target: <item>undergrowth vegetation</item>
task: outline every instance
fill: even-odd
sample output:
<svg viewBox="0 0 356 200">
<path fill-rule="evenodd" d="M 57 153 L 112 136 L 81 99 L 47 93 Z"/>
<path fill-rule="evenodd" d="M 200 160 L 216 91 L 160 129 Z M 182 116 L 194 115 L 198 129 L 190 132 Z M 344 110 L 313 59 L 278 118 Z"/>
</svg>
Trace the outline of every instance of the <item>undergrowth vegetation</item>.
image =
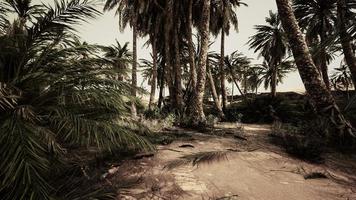
<svg viewBox="0 0 356 200">
<path fill-rule="evenodd" d="M 68 2 L 62 1 L 56 3 L 53 7 L 40 5 L 28 7 L 29 16 L 24 16 L 18 13 L 18 18 L 13 22 L 6 20 L 1 24 L 0 43 L 0 148 L 1 155 L 0 174 L 1 181 L 0 188 L 0 198 L 5 200 L 52 199 L 108 199 L 114 197 L 107 187 L 102 187 L 99 183 L 99 176 L 92 170 L 98 167 L 95 163 L 105 156 L 119 154 L 124 149 L 128 151 L 138 151 L 144 149 L 152 149 L 150 144 L 139 132 L 140 126 L 132 122 L 129 116 L 128 101 L 137 101 L 129 95 L 131 86 L 124 82 L 113 79 L 121 71 L 117 71 L 111 66 L 111 61 L 100 57 L 103 47 L 81 43 L 75 36 L 73 26 L 100 15 L 99 11 L 95 10 L 93 2 L 85 0 L 73 0 Z M 19 12 L 18 5 L 10 0 L 0 6 L 9 14 Z"/>
<path fill-rule="evenodd" d="M 269 136 L 271 142 L 282 147 L 291 155 L 301 159 L 313 162 L 322 162 L 322 153 L 325 151 L 326 145 L 324 138 L 327 130 L 327 126 L 325 127 L 322 125 L 326 125 L 324 120 L 319 119 L 309 122 L 305 122 L 298 125 L 284 124 L 278 122 L 274 122 L 271 134 Z"/>
<path fill-rule="evenodd" d="M 279 120 L 288 123 L 299 119 L 303 117 L 304 113 L 308 107 L 308 105 L 302 96 L 300 94 L 300 98 L 295 99 L 291 99 L 287 97 L 280 96 L 274 97 L 267 95 L 261 95 L 250 99 L 235 103 L 229 106 L 226 112 L 226 117 L 228 121 L 237 121 L 241 118 L 242 123 L 271 123 L 276 120 Z M 242 117 L 239 117 L 240 113 Z"/>
</svg>

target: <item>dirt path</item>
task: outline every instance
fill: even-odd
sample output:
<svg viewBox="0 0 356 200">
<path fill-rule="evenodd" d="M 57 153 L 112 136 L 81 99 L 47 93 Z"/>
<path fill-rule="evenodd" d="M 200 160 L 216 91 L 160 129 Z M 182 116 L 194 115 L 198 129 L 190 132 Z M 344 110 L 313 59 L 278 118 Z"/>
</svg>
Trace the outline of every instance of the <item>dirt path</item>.
<svg viewBox="0 0 356 200">
<path fill-rule="evenodd" d="M 324 165 L 313 165 L 291 158 L 278 149 L 265 142 L 269 128 L 268 126 L 254 125 L 245 126 L 243 137 L 233 137 L 233 131 L 237 128 L 232 124 L 221 124 L 216 133 L 225 132 L 227 135 L 209 135 L 181 130 L 174 130 L 177 132 L 192 135 L 192 138 L 186 138 L 180 141 L 176 141 L 168 145 L 158 147 L 158 152 L 154 157 L 142 159 L 138 161 L 127 162 L 119 168 L 119 173 L 115 178 L 123 182 L 132 182 L 131 187 L 121 191 L 118 199 L 176 199 L 199 200 L 203 199 L 222 200 L 236 199 L 241 200 L 344 200 L 356 199 L 356 188 L 338 183 L 331 179 L 305 179 L 304 175 L 313 172 L 320 172 L 345 181 L 349 180 L 347 176 Z M 170 170 L 164 169 L 164 166 L 178 159 L 182 156 L 202 152 L 210 152 L 221 151 L 229 152 L 225 159 L 215 162 L 193 166 L 189 164 L 179 166 Z"/>
</svg>

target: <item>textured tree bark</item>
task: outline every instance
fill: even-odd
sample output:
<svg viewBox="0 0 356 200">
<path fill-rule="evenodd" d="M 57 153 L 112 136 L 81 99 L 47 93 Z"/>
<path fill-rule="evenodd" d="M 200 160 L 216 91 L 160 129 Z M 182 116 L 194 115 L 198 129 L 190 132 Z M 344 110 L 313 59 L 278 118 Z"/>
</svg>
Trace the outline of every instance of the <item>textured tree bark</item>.
<svg viewBox="0 0 356 200">
<path fill-rule="evenodd" d="M 203 101 L 206 79 L 206 70 L 207 58 L 209 46 L 209 34 L 210 12 L 210 6 L 211 0 L 206 0 L 202 2 L 203 4 L 202 13 L 200 25 L 201 47 L 201 51 L 199 57 L 199 64 L 197 70 L 197 85 L 194 91 L 190 115 L 190 119 L 192 123 L 192 125 L 197 126 L 206 124 L 206 119 L 203 108 Z"/>
<path fill-rule="evenodd" d="M 232 82 L 231 85 L 232 92 L 230 102 L 230 104 L 232 104 L 234 100 L 234 82 Z"/>
<path fill-rule="evenodd" d="M 225 119 L 224 113 L 220 104 L 216 90 L 216 89 L 213 77 L 211 73 L 210 67 L 208 63 L 207 65 L 207 78 L 208 76 L 211 91 L 215 105 L 219 114 L 219 117 L 223 119 L 224 117 Z"/>
<path fill-rule="evenodd" d="M 343 51 L 345 58 L 346 63 L 348 66 L 352 75 L 352 78 L 354 86 L 356 87 L 356 57 L 353 51 L 352 45 L 351 41 L 352 41 L 348 33 L 347 32 L 347 27 L 346 25 L 348 24 L 345 15 L 345 10 L 347 9 L 347 5 L 345 0 L 338 0 L 337 3 L 337 8 L 339 25 L 338 30 L 339 28 L 339 33 Z"/>
<path fill-rule="evenodd" d="M 272 64 L 273 70 L 272 69 L 271 85 L 270 84 L 271 90 L 271 94 L 272 98 L 276 97 L 277 93 L 276 91 L 277 83 L 277 76 L 278 64 L 276 63 L 274 64 Z"/>
<path fill-rule="evenodd" d="M 193 35 L 192 26 L 193 28 L 192 19 L 193 21 L 192 17 L 193 1 L 195 0 L 189 0 L 189 5 L 188 14 L 187 25 L 186 23 L 187 29 L 187 36 L 189 55 L 190 73 L 191 82 L 191 86 L 194 90 L 195 89 L 197 81 L 197 75 L 195 61 L 195 52 L 193 40 Z"/>
<path fill-rule="evenodd" d="M 163 56 L 163 60 L 162 64 L 163 62 L 162 69 L 160 79 L 159 97 L 158 102 L 158 108 L 162 108 L 162 104 L 164 100 L 163 91 L 164 93 L 165 79 L 165 70 L 166 66 L 165 62 L 165 58 Z"/>
<path fill-rule="evenodd" d="M 321 33 L 320 35 L 321 39 L 320 41 L 321 45 L 321 50 L 320 54 L 321 58 L 320 62 L 320 68 L 323 79 L 324 82 L 328 90 L 331 90 L 330 85 L 330 81 L 328 73 L 327 56 L 326 50 L 324 44 L 325 46 L 325 33 Z"/>
<path fill-rule="evenodd" d="M 239 85 L 237 80 L 238 80 L 235 74 L 231 71 L 231 73 L 230 71 L 233 81 L 235 84 L 239 92 L 244 99 L 247 99 L 246 95 L 244 94 Z"/>
<path fill-rule="evenodd" d="M 248 91 L 247 76 L 246 73 L 243 74 L 244 88 L 244 93 L 245 95 L 249 92 Z"/>
<path fill-rule="evenodd" d="M 165 14 L 164 35 L 164 41 L 165 39 L 164 46 L 164 52 L 165 57 L 166 69 L 165 69 L 167 73 L 165 74 L 167 83 L 168 85 L 170 97 L 170 102 L 171 106 L 172 106 L 176 105 L 175 100 L 175 94 L 174 81 L 173 83 L 174 77 L 172 63 L 172 58 L 170 49 L 171 39 L 170 35 L 171 33 L 172 28 L 173 10 L 173 0 L 168 0 L 166 1 Z"/>
<path fill-rule="evenodd" d="M 180 113 L 183 109 L 183 99 L 182 80 L 182 71 L 180 54 L 179 35 L 180 20 L 179 17 L 176 16 L 176 24 L 174 30 L 174 46 L 175 58 L 174 60 L 175 80 L 174 84 L 175 88 L 175 99 L 176 103 L 175 108 Z"/>
<path fill-rule="evenodd" d="M 136 19 L 134 19 L 133 26 L 133 52 L 132 71 L 132 88 L 131 95 L 135 98 L 137 95 L 137 89 L 136 91 L 137 83 L 137 32 Z M 135 102 L 132 102 L 131 107 L 131 113 L 133 118 L 135 118 L 137 117 L 137 113 L 136 106 Z"/>
<path fill-rule="evenodd" d="M 344 117 L 337 106 L 333 97 L 330 92 L 326 87 L 313 61 L 304 37 L 298 25 L 295 15 L 294 15 L 290 0 L 276 0 L 277 5 L 279 14 L 282 22 L 283 27 L 287 35 L 297 66 L 299 72 L 307 92 L 319 115 L 329 118 L 332 123 L 336 129 L 340 131 L 339 139 L 343 139 L 346 135 L 350 134 L 354 136 L 352 127 L 348 121 Z"/>
<path fill-rule="evenodd" d="M 151 37 L 152 45 L 153 62 L 152 71 L 151 88 L 149 104 L 149 110 L 152 110 L 152 107 L 154 102 L 156 90 L 157 71 L 157 50 L 156 45 L 157 43 L 155 33 L 154 36 Z"/>
<path fill-rule="evenodd" d="M 226 82 L 225 71 L 225 64 L 224 60 L 225 56 L 225 34 L 224 29 L 222 29 L 221 34 L 221 42 L 220 65 L 220 83 L 221 87 L 222 101 L 222 106 L 223 110 L 226 110 L 227 102 L 227 95 L 225 83 Z"/>
</svg>

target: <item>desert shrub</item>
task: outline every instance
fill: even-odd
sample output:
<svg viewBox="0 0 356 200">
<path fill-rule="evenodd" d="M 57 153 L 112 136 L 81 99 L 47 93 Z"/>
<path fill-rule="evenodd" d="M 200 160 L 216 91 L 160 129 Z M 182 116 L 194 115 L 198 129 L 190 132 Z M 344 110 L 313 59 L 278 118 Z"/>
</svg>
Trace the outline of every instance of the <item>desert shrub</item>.
<svg viewBox="0 0 356 200">
<path fill-rule="evenodd" d="M 146 109 L 143 113 L 144 117 L 147 119 L 162 119 L 163 117 L 163 112 L 162 114 L 161 109 L 157 108 L 156 108 L 152 110 L 148 109 Z"/>
<path fill-rule="evenodd" d="M 208 115 L 206 118 L 207 122 L 207 126 L 213 128 L 218 121 L 219 121 L 218 117 L 217 117 L 214 115 Z"/>
<path fill-rule="evenodd" d="M 343 110 L 346 118 L 350 120 L 353 126 L 356 126 L 356 95 L 354 95 L 351 99 L 343 100 L 343 102 L 346 102 L 344 106 L 342 107 L 344 108 Z"/>
<path fill-rule="evenodd" d="M 226 111 L 226 117 L 228 121 L 238 121 L 238 114 L 242 114 L 244 116 L 240 119 L 244 123 L 270 123 L 276 120 L 288 123 L 292 122 L 297 121 L 302 118 L 307 111 L 308 107 L 307 103 L 303 100 L 298 99 L 294 100 L 282 96 L 278 96 L 274 98 L 269 96 L 264 95 L 253 98 L 247 101 L 242 101 L 234 104 L 229 107 Z"/>
<path fill-rule="evenodd" d="M 313 120 L 301 122 L 296 125 L 287 124 L 283 124 L 279 122 L 274 123 L 270 137 L 271 142 L 284 148 L 289 154 L 301 159 L 313 162 L 322 162 L 322 155 L 325 150 L 327 143 L 326 139 L 329 134 L 329 123 L 327 119 L 318 118 Z"/>
</svg>

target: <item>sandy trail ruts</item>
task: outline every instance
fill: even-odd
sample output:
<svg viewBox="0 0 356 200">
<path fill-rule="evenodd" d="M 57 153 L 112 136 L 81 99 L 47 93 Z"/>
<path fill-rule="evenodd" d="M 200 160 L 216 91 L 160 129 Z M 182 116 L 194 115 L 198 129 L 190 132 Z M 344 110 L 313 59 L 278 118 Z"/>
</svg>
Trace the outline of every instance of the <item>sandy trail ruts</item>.
<svg viewBox="0 0 356 200">
<path fill-rule="evenodd" d="M 216 200 L 334 200 L 351 200 L 356 199 L 356 189 L 349 185 L 343 185 L 331 179 L 304 179 L 303 175 L 310 172 L 319 172 L 332 174 L 342 180 L 349 180 L 344 175 L 334 171 L 326 166 L 311 164 L 291 158 L 270 144 L 266 144 L 264 140 L 269 130 L 269 126 L 255 125 L 245 125 L 244 132 L 249 141 L 244 141 L 228 137 L 192 133 L 194 140 L 190 141 L 176 141 L 169 145 L 158 147 L 158 152 L 154 157 L 126 163 L 119 168 L 127 174 L 121 177 L 121 182 L 130 177 L 140 177 L 141 182 L 121 192 L 117 199 L 165 199 L 203 200 L 207 199 Z M 200 152 L 215 151 L 225 151 L 230 150 L 226 160 L 196 166 L 186 165 L 169 170 L 162 169 L 170 161 L 175 160 L 183 155 Z M 234 129 L 235 124 L 223 124 L 217 127 L 223 129 Z M 178 148 L 184 144 L 191 144 L 195 148 Z"/>
</svg>

